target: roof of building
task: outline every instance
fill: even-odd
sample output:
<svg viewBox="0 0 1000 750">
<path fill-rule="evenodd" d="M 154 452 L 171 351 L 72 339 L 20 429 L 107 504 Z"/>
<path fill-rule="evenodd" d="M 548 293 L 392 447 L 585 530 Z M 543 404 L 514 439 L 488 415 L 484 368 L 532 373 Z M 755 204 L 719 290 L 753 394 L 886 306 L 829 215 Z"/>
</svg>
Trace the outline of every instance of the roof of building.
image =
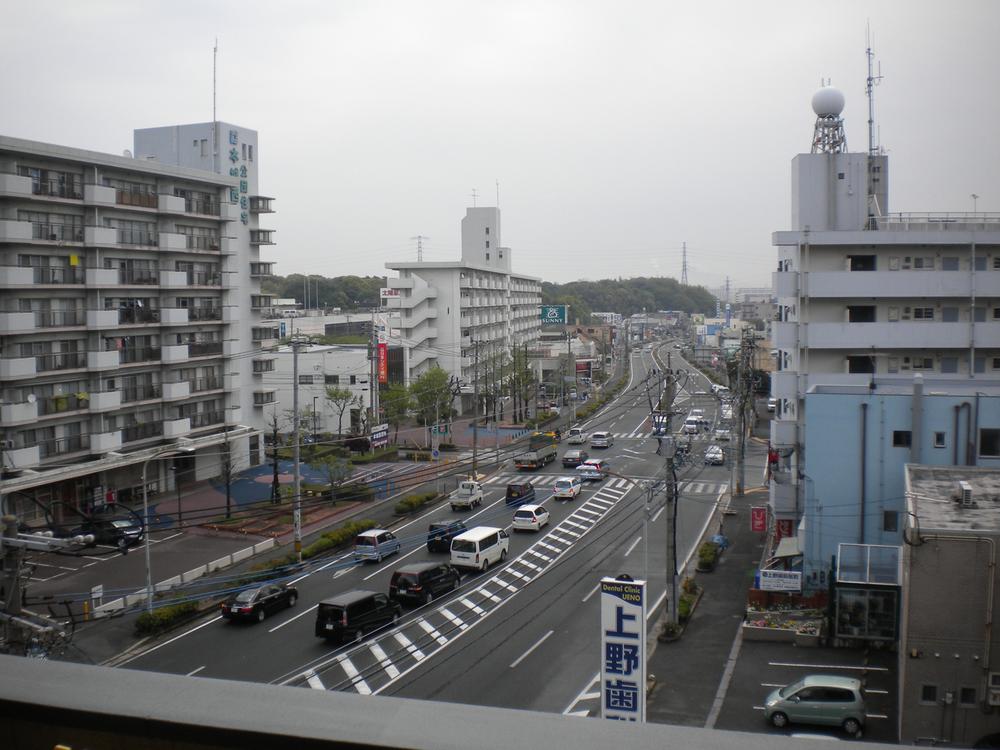
<svg viewBox="0 0 1000 750">
<path fill-rule="evenodd" d="M 970 531 L 981 530 L 1000 533 L 1000 469 L 959 466 L 935 466 L 907 464 L 905 477 L 908 508 L 914 515 L 921 530 L 942 529 Z M 972 490 L 972 504 L 967 506 L 962 505 L 960 483 L 965 481 Z"/>
<path fill-rule="evenodd" d="M 459 260 L 460 261 L 446 261 L 396 262 L 386 262 L 384 267 L 390 270 L 399 270 L 406 269 L 415 271 L 426 270 L 471 270 L 509 276 L 528 280 L 541 282 L 541 278 L 518 273 L 495 267 L 474 264 Z"/>
<path fill-rule="evenodd" d="M 866 396 L 913 396 L 913 378 L 903 375 L 897 377 L 877 375 L 874 378 L 875 390 L 866 385 L 832 385 L 818 384 L 809 387 L 807 394 L 814 394 Z M 958 397 L 973 398 L 977 395 L 991 397 L 1000 396 L 1000 385 L 993 379 L 988 382 L 984 379 L 973 379 L 964 378 L 953 380 L 924 380 L 924 397 Z"/>
</svg>

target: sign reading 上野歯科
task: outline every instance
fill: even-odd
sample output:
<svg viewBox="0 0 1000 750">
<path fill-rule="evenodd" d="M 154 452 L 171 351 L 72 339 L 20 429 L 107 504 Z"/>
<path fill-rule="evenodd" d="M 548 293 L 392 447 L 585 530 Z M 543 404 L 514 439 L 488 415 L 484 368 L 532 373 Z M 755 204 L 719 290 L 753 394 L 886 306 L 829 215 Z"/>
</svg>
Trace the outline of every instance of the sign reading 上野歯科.
<svg viewBox="0 0 1000 750">
<path fill-rule="evenodd" d="M 601 591 L 601 696 L 602 718 L 626 721 L 644 722 L 646 701 L 646 625 L 645 608 L 646 582 L 603 578 L 600 583 Z"/>
<path fill-rule="evenodd" d="M 373 427 L 370 437 L 371 446 L 374 448 L 382 447 L 388 444 L 389 426 L 388 424 L 381 424 Z"/>
<path fill-rule="evenodd" d="M 552 324 L 565 325 L 567 322 L 567 305 L 554 305 L 546 306 L 542 305 L 541 310 L 540 319 L 542 324 Z"/>
<path fill-rule="evenodd" d="M 757 577 L 757 587 L 759 590 L 774 591 L 801 591 L 801 581 L 802 573 L 798 571 L 768 570 L 759 570 Z"/>
</svg>

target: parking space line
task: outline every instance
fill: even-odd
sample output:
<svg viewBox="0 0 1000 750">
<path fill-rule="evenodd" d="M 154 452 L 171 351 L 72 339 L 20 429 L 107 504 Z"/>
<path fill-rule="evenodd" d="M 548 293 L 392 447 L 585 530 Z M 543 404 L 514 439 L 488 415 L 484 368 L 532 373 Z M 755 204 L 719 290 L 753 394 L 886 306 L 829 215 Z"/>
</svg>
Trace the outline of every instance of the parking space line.
<svg viewBox="0 0 1000 750">
<path fill-rule="evenodd" d="M 816 664 L 808 663 L 772 662 L 768 662 L 770 666 L 799 668 L 814 669 L 828 669 L 843 670 L 866 671 L 888 672 L 890 670 L 886 667 L 868 666 L 838 665 Z"/>
<path fill-rule="evenodd" d="M 417 624 L 429 635 L 437 641 L 442 646 L 447 645 L 448 641 L 442 634 L 427 621 L 422 618 L 417 620 Z"/>
<path fill-rule="evenodd" d="M 399 669 L 395 667 L 384 650 L 376 641 L 370 644 L 369 649 L 392 680 L 399 676 Z"/>
<path fill-rule="evenodd" d="M 468 625 L 453 613 L 446 608 L 442 608 L 439 612 L 443 615 L 461 630 L 467 629 Z"/>
<path fill-rule="evenodd" d="M 371 690 L 366 681 L 361 676 L 358 670 L 346 655 L 341 655 L 337 659 L 355 688 L 360 694 L 367 695 L 371 695 Z"/>
<path fill-rule="evenodd" d="M 425 654 L 419 649 L 401 632 L 394 633 L 395 640 L 409 652 L 418 662 L 425 658 Z"/>
</svg>

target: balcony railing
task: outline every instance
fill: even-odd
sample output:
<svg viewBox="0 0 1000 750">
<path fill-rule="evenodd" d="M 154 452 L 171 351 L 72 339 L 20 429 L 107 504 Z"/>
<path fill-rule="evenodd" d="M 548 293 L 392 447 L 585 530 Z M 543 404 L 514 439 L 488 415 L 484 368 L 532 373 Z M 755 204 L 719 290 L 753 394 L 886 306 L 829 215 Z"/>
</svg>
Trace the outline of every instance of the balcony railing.
<svg viewBox="0 0 1000 750">
<path fill-rule="evenodd" d="M 213 390 L 217 390 L 223 387 L 221 378 L 209 377 L 207 378 L 200 378 L 190 381 L 189 382 L 191 393 L 195 393 Z"/>
<path fill-rule="evenodd" d="M 78 267 L 33 267 L 33 281 L 37 284 L 84 284 L 84 274 L 82 269 Z"/>
<path fill-rule="evenodd" d="M 44 179 L 32 177 L 32 193 L 36 195 L 78 199 L 83 199 L 82 181 L 79 175 L 60 174 L 56 176 L 51 176 Z"/>
<path fill-rule="evenodd" d="M 35 356 L 35 366 L 36 372 L 48 372 L 72 369 L 86 368 L 87 364 L 87 356 L 85 352 L 64 352 L 39 355 Z"/>
<path fill-rule="evenodd" d="M 217 251 L 220 249 L 220 238 L 215 236 L 197 235 L 185 235 L 187 248 L 192 249 L 210 250 Z"/>
<path fill-rule="evenodd" d="M 161 351 L 159 347 L 126 347 L 119 351 L 121 364 L 128 364 L 141 362 L 158 361 L 161 359 Z"/>
<path fill-rule="evenodd" d="M 124 284 L 147 285 L 159 285 L 159 271 L 154 269 L 119 269 L 119 283 Z"/>
<path fill-rule="evenodd" d="M 137 308 L 121 308 L 118 310 L 119 316 L 119 324 L 132 324 L 155 323 L 160 321 L 160 313 L 158 309 L 135 307 Z"/>
<path fill-rule="evenodd" d="M 255 407 L 274 403 L 276 402 L 276 394 L 272 391 L 267 391 L 265 392 L 255 392 L 253 395 Z"/>
<path fill-rule="evenodd" d="M 154 399 L 158 399 L 162 397 L 162 387 L 158 384 L 139 384 L 141 385 L 124 386 L 119 388 L 122 403 L 127 403 Z"/>
<path fill-rule="evenodd" d="M 157 193 L 151 188 L 120 188 L 116 189 L 116 203 L 122 205 L 136 206 L 154 209 L 158 207 L 158 200 Z"/>
<path fill-rule="evenodd" d="M 75 242 L 82 243 L 84 240 L 84 230 L 82 225 L 70 223 L 54 223 L 32 222 L 32 239 L 63 242 Z"/>
<path fill-rule="evenodd" d="M 89 449 L 90 441 L 90 435 L 79 435 L 38 441 L 39 453 L 41 459 L 78 452 Z"/>
<path fill-rule="evenodd" d="M 158 235 L 154 230 L 123 228 L 117 229 L 118 238 L 118 242 L 122 244 L 146 246 L 154 247 L 158 245 Z"/>
<path fill-rule="evenodd" d="M 38 399 L 38 411 L 39 415 L 47 415 L 76 410 L 89 408 L 89 399 L 81 399 L 75 394 L 61 394 L 54 396 L 46 397 Z"/>
<path fill-rule="evenodd" d="M 47 310 L 45 311 L 34 311 L 35 322 L 35 326 L 39 328 L 65 327 L 72 326 L 81 326 L 85 325 L 85 311 L 81 310 Z"/>
<path fill-rule="evenodd" d="M 223 343 L 221 342 L 194 342 L 188 344 L 189 350 L 189 357 L 222 355 L 223 351 Z"/>
<path fill-rule="evenodd" d="M 215 424 L 220 424 L 224 422 L 224 411 L 219 410 L 215 411 L 197 413 L 190 416 L 190 424 L 192 429 L 204 427 Z"/>
<path fill-rule="evenodd" d="M 163 432 L 162 423 L 158 421 L 147 423 L 128 426 L 122 429 L 122 439 L 123 443 L 132 442 L 161 436 Z"/>
<path fill-rule="evenodd" d="M 189 321 L 201 321 L 222 320 L 222 307 L 192 307 L 188 309 Z"/>
<path fill-rule="evenodd" d="M 255 360 L 253 363 L 253 374 L 261 374 L 275 371 L 275 360 Z"/>
<path fill-rule="evenodd" d="M 220 216 L 220 205 L 218 201 L 187 198 L 185 200 L 185 211 L 189 213 L 193 213 L 216 216 Z"/>
<path fill-rule="evenodd" d="M 222 277 L 221 273 L 215 272 L 187 271 L 187 281 L 189 285 L 196 286 L 221 286 L 222 282 Z"/>
</svg>

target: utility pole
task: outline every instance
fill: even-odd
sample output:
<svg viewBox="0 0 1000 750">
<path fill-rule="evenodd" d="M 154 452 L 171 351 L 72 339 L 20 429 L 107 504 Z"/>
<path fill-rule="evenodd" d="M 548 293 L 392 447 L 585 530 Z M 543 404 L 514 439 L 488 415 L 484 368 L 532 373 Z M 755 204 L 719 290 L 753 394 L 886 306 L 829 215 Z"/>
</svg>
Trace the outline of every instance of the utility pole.
<svg viewBox="0 0 1000 750">
<path fill-rule="evenodd" d="M 478 427 L 479 405 L 479 341 L 474 341 L 474 378 L 473 376 L 474 400 L 473 437 L 472 478 L 475 482 L 478 478 L 477 462 L 478 458 Z"/>
<path fill-rule="evenodd" d="M 737 463 L 736 494 L 740 496 L 744 495 L 745 481 L 745 453 L 747 424 L 746 420 L 748 404 L 752 403 L 751 393 L 753 366 L 753 352 L 755 344 L 752 331 L 744 327 L 741 341 L 740 358 L 738 365 L 739 441 L 737 452 Z"/>
<path fill-rule="evenodd" d="M 279 425 L 276 410 L 272 413 L 272 447 L 273 451 L 272 456 L 272 463 L 273 471 L 272 484 L 271 503 L 275 505 L 280 504 L 280 494 L 279 471 L 278 460 L 279 438 Z"/>
<path fill-rule="evenodd" d="M 293 503 L 294 549 L 298 562 L 302 562 L 301 495 L 300 457 L 301 423 L 299 416 L 298 358 L 300 349 L 305 343 L 301 338 L 293 338 L 291 343 L 293 352 L 293 401 L 294 431 L 293 462 L 294 466 Z"/>
</svg>

